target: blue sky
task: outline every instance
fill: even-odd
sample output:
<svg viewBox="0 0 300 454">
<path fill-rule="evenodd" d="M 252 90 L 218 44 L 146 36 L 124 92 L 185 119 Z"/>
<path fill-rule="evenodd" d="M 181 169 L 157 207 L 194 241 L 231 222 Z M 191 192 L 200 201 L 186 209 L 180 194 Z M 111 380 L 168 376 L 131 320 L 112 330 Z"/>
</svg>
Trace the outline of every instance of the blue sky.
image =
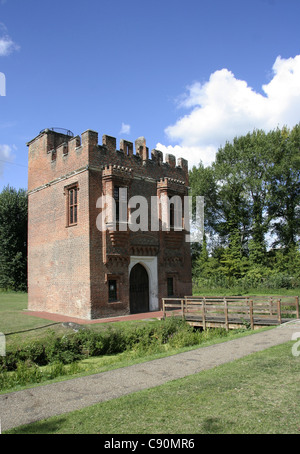
<svg viewBox="0 0 300 454">
<path fill-rule="evenodd" d="M 0 72 L 6 76 L 6 96 L 0 96 L 0 190 L 8 184 L 17 188 L 27 188 L 27 143 L 46 127 L 58 127 L 70 129 L 76 135 L 90 129 L 98 131 L 100 140 L 104 133 L 133 142 L 140 136 L 145 136 L 150 150 L 154 148 L 187 158 L 191 166 L 201 160 L 207 165 L 213 161 L 217 148 L 237 135 L 245 134 L 255 128 L 271 129 L 285 125 L 292 126 L 300 121 L 300 0 L 151 0 L 88 0 L 84 2 L 76 0 L 0 0 Z"/>
</svg>

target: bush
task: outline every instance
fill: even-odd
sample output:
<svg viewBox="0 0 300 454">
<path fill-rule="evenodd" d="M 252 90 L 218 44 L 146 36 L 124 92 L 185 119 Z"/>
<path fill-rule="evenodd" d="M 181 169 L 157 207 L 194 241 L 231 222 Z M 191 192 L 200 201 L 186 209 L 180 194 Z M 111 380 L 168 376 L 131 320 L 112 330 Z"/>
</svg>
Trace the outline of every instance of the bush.
<svg viewBox="0 0 300 454">
<path fill-rule="evenodd" d="M 80 367 L 77 362 L 70 364 L 72 365 L 67 366 L 60 362 L 53 363 L 43 368 L 40 368 L 35 364 L 28 361 L 18 363 L 15 370 L 9 372 L 4 370 L 0 375 L 0 389 L 9 389 L 18 386 L 22 386 L 33 383 L 39 383 L 46 380 L 50 380 L 63 375 L 72 375 L 77 373 L 81 371 Z"/>
<path fill-rule="evenodd" d="M 18 385 L 25 385 L 29 383 L 39 383 L 42 379 L 42 374 L 38 366 L 27 361 L 25 362 L 17 362 L 16 369 L 12 372 L 3 371 L 0 375 L 0 389 L 8 389 Z"/>
<path fill-rule="evenodd" d="M 47 364 L 55 362 L 61 362 L 64 364 L 69 364 L 75 361 L 82 359 L 84 356 L 80 339 L 76 338 L 76 334 L 74 335 L 66 335 L 61 338 L 55 338 L 46 345 L 45 350 L 47 360 Z"/>
<path fill-rule="evenodd" d="M 186 329 L 177 332 L 171 337 L 170 342 L 170 346 L 173 348 L 182 348 L 184 347 L 197 345 L 201 343 L 201 335 L 199 331 L 195 331 L 192 329 Z"/>
<path fill-rule="evenodd" d="M 15 348 L 8 351 L 6 357 L 0 357 L 0 389 L 10 388 L 17 385 L 24 385 L 30 383 L 34 383 L 54 378 L 63 375 L 74 374 L 81 370 L 78 361 L 84 358 L 95 356 L 112 355 L 131 350 L 139 355 L 163 351 L 169 348 L 179 348 L 196 345 L 214 336 L 227 335 L 227 331 L 211 330 L 211 333 L 195 330 L 181 318 L 176 318 L 172 316 L 159 322 L 133 328 L 117 329 L 110 328 L 98 333 L 88 329 L 82 330 L 76 333 L 69 333 L 59 338 L 51 335 L 42 341 L 36 341 L 28 343 L 21 348 Z"/>
<path fill-rule="evenodd" d="M 55 363 L 70 364 L 86 357 L 93 356 L 111 355 L 130 350 L 147 350 L 152 349 L 156 346 L 167 344 L 173 337 L 179 333 L 183 336 L 189 334 L 192 344 L 195 342 L 192 335 L 193 330 L 185 321 L 179 318 L 170 317 L 154 325 L 150 324 L 132 329 L 116 329 L 110 328 L 103 332 L 97 333 L 91 330 L 82 330 L 76 333 L 72 333 L 59 338 L 51 335 L 42 341 L 36 341 L 28 343 L 21 348 L 16 348 L 8 351 L 6 357 L 0 357 L 0 370 L 5 371 L 12 371 L 17 369 L 19 364 L 28 361 L 38 366 L 43 366 Z"/>
</svg>

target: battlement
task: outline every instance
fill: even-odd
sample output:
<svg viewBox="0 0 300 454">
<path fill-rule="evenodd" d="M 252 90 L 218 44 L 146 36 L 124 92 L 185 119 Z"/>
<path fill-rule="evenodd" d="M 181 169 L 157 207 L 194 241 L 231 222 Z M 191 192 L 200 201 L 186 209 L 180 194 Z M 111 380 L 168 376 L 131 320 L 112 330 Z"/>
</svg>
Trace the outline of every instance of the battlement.
<svg viewBox="0 0 300 454">
<path fill-rule="evenodd" d="M 110 164 L 102 167 L 102 178 L 114 176 L 125 178 L 131 178 L 133 173 L 132 168 L 124 167 L 125 166 L 115 165 Z"/>
<path fill-rule="evenodd" d="M 177 194 L 185 194 L 185 186 L 186 182 L 175 178 L 166 177 L 162 177 L 157 183 L 157 189 L 158 189 L 160 193 L 168 193 L 173 192 Z"/>
<path fill-rule="evenodd" d="M 102 144 L 98 144 L 98 133 L 90 129 L 75 137 L 70 131 L 65 130 L 59 131 L 51 129 L 43 129 L 37 137 L 27 143 L 29 150 L 29 191 L 34 186 L 44 184 L 52 179 L 85 166 L 103 171 L 103 176 L 109 173 L 114 173 L 118 172 L 130 174 L 141 173 L 145 176 L 150 176 L 158 179 L 166 177 L 187 183 L 188 175 L 188 162 L 183 158 L 177 158 L 171 154 L 166 154 L 165 159 L 161 150 L 152 149 L 150 158 L 145 137 L 142 136 L 135 140 L 135 144 L 124 139 L 120 140 L 119 149 L 117 149 L 117 138 L 107 135 L 102 135 Z M 40 168 L 43 168 L 43 179 L 41 175 Z"/>
<path fill-rule="evenodd" d="M 169 186 L 170 184 L 174 184 L 183 185 L 185 184 L 185 182 L 177 179 L 166 177 L 162 178 L 161 178 L 158 184 L 160 187 Z"/>
</svg>

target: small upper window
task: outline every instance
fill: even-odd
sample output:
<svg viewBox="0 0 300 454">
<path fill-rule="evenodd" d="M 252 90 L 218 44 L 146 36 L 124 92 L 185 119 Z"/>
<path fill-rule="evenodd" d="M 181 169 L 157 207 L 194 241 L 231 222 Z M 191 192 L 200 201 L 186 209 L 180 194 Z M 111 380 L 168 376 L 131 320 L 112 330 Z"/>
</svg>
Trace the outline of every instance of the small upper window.
<svg viewBox="0 0 300 454">
<path fill-rule="evenodd" d="M 169 224 L 170 230 L 182 230 L 183 220 L 182 218 L 183 214 L 182 200 L 180 196 L 178 195 L 174 195 L 176 196 L 169 196 Z"/>
<path fill-rule="evenodd" d="M 116 218 L 114 219 L 118 222 L 120 221 L 124 221 L 124 216 L 126 219 L 127 207 L 127 188 L 124 187 L 114 186 L 114 190 L 113 194 L 115 203 L 115 212 Z"/>
<path fill-rule="evenodd" d="M 68 189 L 68 225 L 73 225 L 77 224 L 78 220 L 78 186 L 73 186 Z"/>
<path fill-rule="evenodd" d="M 114 188 L 114 197 L 116 209 L 116 219 L 117 223 L 119 221 L 120 213 L 120 188 L 116 186 Z"/>
</svg>

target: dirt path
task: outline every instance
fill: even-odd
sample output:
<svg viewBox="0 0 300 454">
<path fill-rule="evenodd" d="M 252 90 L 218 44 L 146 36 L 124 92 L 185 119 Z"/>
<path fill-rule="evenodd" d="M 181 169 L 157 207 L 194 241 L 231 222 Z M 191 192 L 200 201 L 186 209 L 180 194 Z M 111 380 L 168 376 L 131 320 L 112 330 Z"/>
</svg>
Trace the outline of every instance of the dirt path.
<svg viewBox="0 0 300 454">
<path fill-rule="evenodd" d="M 89 376 L 37 387 L 0 396 L 0 415 L 2 431 L 21 425 L 30 423 L 102 402 L 145 389 L 154 387 L 175 379 L 181 378 L 243 357 L 249 354 L 263 350 L 272 346 L 278 345 L 292 340 L 293 334 L 300 333 L 300 321 L 294 323 L 290 323 L 276 328 L 241 338 L 202 348 L 160 359 L 115 370 Z"/>
</svg>

